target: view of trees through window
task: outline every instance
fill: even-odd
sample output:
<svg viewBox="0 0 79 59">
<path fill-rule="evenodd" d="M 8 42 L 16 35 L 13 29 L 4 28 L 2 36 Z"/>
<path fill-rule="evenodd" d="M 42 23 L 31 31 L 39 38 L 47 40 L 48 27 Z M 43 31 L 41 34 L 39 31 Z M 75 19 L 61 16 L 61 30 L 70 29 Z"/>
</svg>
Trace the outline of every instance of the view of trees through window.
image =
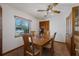
<svg viewBox="0 0 79 59">
<path fill-rule="evenodd" d="M 15 26 L 16 24 L 16 36 L 19 35 L 21 35 L 25 33 L 29 33 L 29 24 L 30 22 L 26 19 L 18 17 L 15 17 L 16 21 L 15 24 L 16 22 Z"/>
</svg>

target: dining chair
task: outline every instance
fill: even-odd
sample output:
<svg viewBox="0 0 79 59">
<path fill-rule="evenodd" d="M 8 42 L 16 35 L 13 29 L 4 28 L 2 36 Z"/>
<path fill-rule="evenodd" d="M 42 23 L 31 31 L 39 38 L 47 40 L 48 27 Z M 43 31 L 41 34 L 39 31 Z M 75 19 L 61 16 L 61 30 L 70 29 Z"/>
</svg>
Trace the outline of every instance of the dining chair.
<svg viewBox="0 0 79 59">
<path fill-rule="evenodd" d="M 50 36 L 50 32 L 49 31 L 45 31 L 44 33 L 44 37 L 47 38 L 51 37 Z"/>
<path fill-rule="evenodd" d="M 34 46 L 33 41 L 31 36 L 27 34 L 25 34 L 23 35 L 24 47 L 24 55 L 31 55 L 32 56 L 39 55 L 40 51 L 40 50 L 35 47 Z M 29 38 L 30 36 L 31 38 L 31 43 L 30 45 Z"/>
<path fill-rule="evenodd" d="M 54 53 L 54 40 L 56 36 L 56 34 L 55 32 L 53 37 L 52 37 L 50 42 L 46 45 L 43 47 L 49 50 L 50 55 L 53 55 Z"/>
<path fill-rule="evenodd" d="M 31 35 L 34 36 L 36 36 L 36 31 L 31 31 Z"/>
</svg>

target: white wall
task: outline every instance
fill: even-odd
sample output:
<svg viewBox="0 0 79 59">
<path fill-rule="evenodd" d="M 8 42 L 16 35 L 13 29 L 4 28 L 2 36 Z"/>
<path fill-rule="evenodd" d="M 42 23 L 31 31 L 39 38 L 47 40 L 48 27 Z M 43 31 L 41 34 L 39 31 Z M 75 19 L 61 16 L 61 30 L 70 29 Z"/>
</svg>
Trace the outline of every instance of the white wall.
<svg viewBox="0 0 79 59">
<path fill-rule="evenodd" d="M 51 35 L 55 32 L 57 32 L 57 35 L 55 41 L 64 42 L 66 41 L 66 17 L 68 17 L 72 11 L 72 7 L 77 6 L 79 6 L 79 3 L 71 4 L 72 3 L 68 4 L 67 3 L 65 4 L 59 4 L 61 5 L 56 7 L 57 10 L 61 10 L 61 13 L 59 15 L 55 14 L 50 18 L 50 29 Z"/>
<path fill-rule="evenodd" d="M 66 30 L 66 25 L 65 18 L 62 16 L 61 16 L 57 15 L 59 16 L 54 16 L 54 19 L 52 16 L 51 21 L 52 22 L 50 26 L 51 26 L 51 32 L 52 30 L 51 34 L 55 33 L 53 32 L 57 32 L 57 34 L 55 40 L 55 41 L 64 42 L 65 42 Z"/>
<path fill-rule="evenodd" d="M 56 36 L 55 41 L 64 42 L 65 42 L 66 30 L 66 26 L 65 19 L 59 16 L 52 16 L 52 18 L 45 19 L 48 20 L 49 20 L 50 24 L 49 25 L 50 29 L 49 27 L 51 38 L 55 32 L 57 32 Z M 46 20 L 41 20 L 41 21 L 45 21 Z"/>
<path fill-rule="evenodd" d="M 20 11 L 5 4 L 1 4 L 2 8 L 2 16 L 3 20 L 2 18 L 3 21 L 3 25 L 2 23 L 3 27 L 3 38 L 2 42 L 3 40 L 2 44 L 3 48 L 3 53 L 7 52 L 8 51 L 18 47 L 22 45 L 23 45 L 23 41 L 22 38 L 15 38 L 15 20 L 14 18 L 15 14 L 17 16 L 23 17 L 32 21 L 31 24 L 31 30 L 39 31 L 38 30 L 38 23 L 37 19 L 36 19 L 33 17 L 25 13 Z"/>
<path fill-rule="evenodd" d="M 71 6 L 73 5 L 69 4 L 61 4 L 54 9 L 56 9 L 61 11 L 61 13 L 59 14 L 54 14 L 50 17 L 47 19 L 40 20 L 40 21 L 49 20 L 50 22 L 50 34 L 51 36 L 55 33 L 53 32 L 57 32 L 57 34 L 55 40 L 55 41 L 64 42 L 65 42 L 66 36 L 66 17 L 69 16 L 70 12 L 71 14 Z"/>
</svg>

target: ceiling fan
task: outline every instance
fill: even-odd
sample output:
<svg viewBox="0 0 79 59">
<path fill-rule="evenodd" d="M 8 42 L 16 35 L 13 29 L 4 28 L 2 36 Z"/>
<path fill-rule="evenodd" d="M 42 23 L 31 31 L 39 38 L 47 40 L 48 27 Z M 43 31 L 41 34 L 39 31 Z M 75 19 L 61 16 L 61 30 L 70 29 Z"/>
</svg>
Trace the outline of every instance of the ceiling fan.
<svg viewBox="0 0 79 59">
<path fill-rule="evenodd" d="M 49 11 L 50 12 L 59 14 L 61 12 L 57 10 L 53 10 L 53 6 L 54 7 L 58 5 L 58 3 L 52 3 L 54 4 L 49 4 L 46 10 L 37 10 L 38 12 L 42 12 L 46 11 L 48 15 Z"/>
</svg>

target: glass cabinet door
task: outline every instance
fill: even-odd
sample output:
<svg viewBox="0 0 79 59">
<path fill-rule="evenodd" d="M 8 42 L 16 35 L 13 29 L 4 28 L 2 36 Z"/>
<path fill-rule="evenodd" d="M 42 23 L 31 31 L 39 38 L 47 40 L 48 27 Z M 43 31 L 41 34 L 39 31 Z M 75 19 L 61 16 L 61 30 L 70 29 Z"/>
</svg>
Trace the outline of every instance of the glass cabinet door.
<svg viewBox="0 0 79 59">
<path fill-rule="evenodd" d="M 75 34 L 78 35 L 79 35 L 79 8 L 78 6 L 75 16 Z"/>
</svg>

